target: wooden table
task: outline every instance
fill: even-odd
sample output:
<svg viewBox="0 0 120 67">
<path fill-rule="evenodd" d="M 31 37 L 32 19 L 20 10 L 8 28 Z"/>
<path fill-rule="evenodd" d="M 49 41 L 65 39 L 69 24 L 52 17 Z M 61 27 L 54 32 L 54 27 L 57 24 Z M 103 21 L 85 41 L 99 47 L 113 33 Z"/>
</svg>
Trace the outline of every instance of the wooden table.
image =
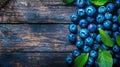
<svg viewBox="0 0 120 67">
<path fill-rule="evenodd" d="M 65 57 L 68 55 L 70 55 L 72 50 L 77 48 L 73 45 L 68 41 L 67 37 L 69 33 L 68 26 L 71 23 L 69 17 L 70 14 L 75 12 L 76 8 L 73 6 L 67 6 L 60 1 L 62 0 L 11 0 L 3 7 L 5 8 L 1 8 L 0 13 L 0 56 L 0 67 L 67 67 L 67 65 L 65 62 Z"/>
</svg>

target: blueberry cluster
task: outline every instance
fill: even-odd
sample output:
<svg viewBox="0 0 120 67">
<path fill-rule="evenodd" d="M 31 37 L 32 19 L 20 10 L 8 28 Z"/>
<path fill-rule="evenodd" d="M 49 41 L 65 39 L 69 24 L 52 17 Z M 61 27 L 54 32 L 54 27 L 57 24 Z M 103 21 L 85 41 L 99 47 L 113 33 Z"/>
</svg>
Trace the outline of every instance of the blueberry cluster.
<svg viewBox="0 0 120 67">
<path fill-rule="evenodd" d="M 109 34 L 113 41 L 114 41 L 115 41 L 115 37 L 119 35 L 120 35 L 120 26 L 119 28 L 120 22 L 118 20 L 118 16 L 120 13 L 120 0 L 116 0 L 113 2 L 109 2 L 103 6 L 97 6 L 93 4 L 88 0 L 75 0 L 75 4 L 77 8 L 77 9 L 76 13 L 72 14 L 71 14 L 70 18 L 73 23 L 69 25 L 69 29 L 70 33 L 68 36 L 69 41 L 74 44 L 75 44 L 78 49 L 73 50 L 72 52 L 72 56 L 67 56 L 66 61 L 68 64 L 72 64 L 73 63 L 73 59 L 80 55 L 82 54 L 80 53 L 89 53 L 89 57 L 88 61 L 85 66 L 87 67 L 91 67 L 96 66 L 94 67 L 99 67 L 97 60 L 98 54 L 98 50 L 99 48 L 107 50 L 112 54 L 114 60 L 113 61 L 115 66 L 119 60 L 120 62 L 120 47 L 114 42 L 114 46 L 113 47 L 109 47 L 104 44 L 101 40 L 100 35 L 98 29 L 100 28 L 104 30 Z"/>
</svg>

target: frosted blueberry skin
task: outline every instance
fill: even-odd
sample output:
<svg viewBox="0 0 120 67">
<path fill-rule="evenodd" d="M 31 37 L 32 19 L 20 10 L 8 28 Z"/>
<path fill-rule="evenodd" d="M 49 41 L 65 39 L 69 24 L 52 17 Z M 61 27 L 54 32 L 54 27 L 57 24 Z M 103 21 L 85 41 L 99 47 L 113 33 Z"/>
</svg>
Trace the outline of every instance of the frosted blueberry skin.
<svg viewBox="0 0 120 67">
<path fill-rule="evenodd" d="M 85 10 L 80 8 L 79 8 L 77 12 L 80 17 L 84 16 L 85 14 Z"/>
<path fill-rule="evenodd" d="M 90 66 L 92 66 L 93 65 L 95 61 L 94 58 L 90 57 L 89 56 L 88 63 L 86 63 Z"/>
<path fill-rule="evenodd" d="M 101 29 L 105 29 L 104 28 L 102 24 L 98 24 L 97 26 L 97 30 Z"/>
<path fill-rule="evenodd" d="M 119 46 L 118 45 L 114 45 L 112 49 L 114 52 L 118 53 L 120 50 Z"/>
<path fill-rule="evenodd" d="M 99 43 L 101 43 L 102 42 L 100 36 L 100 35 L 99 33 L 96 37 L 96 41 Z"/>
<path fill-rule="evenodd" d="M 108 20 L 106 20 L 103 24 L 104 28 L 107 29 L 111 29 L 112 25 L 112 22 Z"/>
<path fill-rule="evenodd" d="M 79 49 L 81 49 L 84 45 L 83 41 L 81 40 L 80 40 L 76 42 L 76 47 Z"/>
<path fill-rule="evenodd" d="M 93 16 L 95 14 L 96 10 L 96 8 L 92 6 L 87 6 L 85 10 L 87 15 L 89 16 Z"/>
<path fill-rule="evenodd" d="M 92 23 L 96 20 L 92 17 L 88 17 L 86 18 L 89 23 Z"/>
<path fill-rule="evenodd" d="M 90 37 L 94 38 L 92 39 L 96 38 L 97 34 L 95 33 L 90 33 Z"/>
<path fill-rule="evenodd" d="M 70 24 L 69 27 L 69 31 L 72 33 L 76 33 L 77 31 L 77 25 L 75 24 Z"/>
<path fill-rule="evenodd" d="M 98 13 L 106 13 L 106 9 L 107 10 L 105 6 L 100 6 L 98 9 Z"/>
<path fill-rule="evenodd" d="M 106 13 L 105 14 L 105 19 L 110 20 L 112 18 L 112 14 L 108 12 Z"/>
<path fill-rule="evenodd" d="M 88 26 L 88 21 L 87 23 L 86 19 L 81 19 L 79 22 L 80 27 L 84 28 Z"/>
<path fill-rule="evenodd" d="M 102 22 L 106 19 L 105 18 L 103 14 L 98 14 L 96 18 L 96 21 L 99 23 L 104 23 Z"/>
<path fill-rule="evenodd" d="M 87 38 L 89 35 L 89 31 L 86 29 L 80 29 L 79 34 L 80 38 Z"/>
<path fill-rule="evenodd" d="M 118 18 L 115 14 L 112 18 L 113 23 L 114 22 L 118 22 Z"/>
<path fill-rule="evenodd" d="M 76 49 L 72 51 L 72 53 L 73 57 L 77 57 L 77 56 L 81 55 L 81 52 L 78 50 Z"/>
<path fill-rule="evenodd" d="M 118 14 L 120 14 L 120 7 L 117 11 Z"/>
<path fill-rule="evenodd" d="M 90 37 L 89 37 L 87 38 L 86 38 L 84 43 L 86 44 L 84 45 L 91 46 L 92 46 L 94 42 L 94 39 Z"/>
<path fill-rule="evenodd" d="M 73 57 L 71 56 L 67 56 L 66 59 L 65 59 L 67 64 L 72 64 L 73 60 Z"/>
<path fill-rule="evenodd" d="M 108 3 L 106 6 L 107 11 L 109 12 L 113 12 L 115 8 L 115 5 L 112 3 Z"/>
<path fill-rule="evenodd" d="M 97 31 L 97 26 L 94 24 L 89 24 L 88 27 L 89 32 L 94 33 Z"/>
<path fill-rule="evenodd" d="M 76 4 L 77 7 L 84 7 L 85 5 L 85 0 L 76 0 L 75 4 Z"/>
<path fill-rule="evenodd" d="M 75 43 L 77 38 L 76 39 L 76 35 L 72 33 L 71 32 L 68 36 L 68 38 L 71 43 Z"/>
<path fill-rule="evenodd" d="M 117 31 L 118 29 L 118 24 L 113 24 L 112 27 L 112 31 Z"/>
<path fill-rule="evenodd" d="M 91 50 L 90 53 L 90 57 L 95 58 L 99 55 L 98 54 L 97 51 L 93 50 Z"/>
<path fill-rule="evenodd" d="M 92 48 L 94 50 L 98 50 L 99 48 L 99 44 L 94 44 Z"/>
<path fill-rule="evenodd" d="M 84 47 L 83 45 L 82 52 L 85 53 L 90 52 L 91 48 L 89 46 L 85 45 Z"/>
<path fill-rule="evenodd" d="M 77 23 L 79 21 L 79 17 L 78 14 L 71 14 L 70 18 L 72 22 Z"/>
</svg>

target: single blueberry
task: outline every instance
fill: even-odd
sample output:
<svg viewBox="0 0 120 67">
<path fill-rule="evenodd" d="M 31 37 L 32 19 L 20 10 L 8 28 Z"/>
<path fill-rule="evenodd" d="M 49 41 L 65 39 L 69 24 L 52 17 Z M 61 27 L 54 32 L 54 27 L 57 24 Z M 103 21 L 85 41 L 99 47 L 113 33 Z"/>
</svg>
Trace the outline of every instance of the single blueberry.
<svg viewBox="0 0 120 67">
<path fill-rule="evenodd" d="M 76 14 L 71 14 L 70 18 L 72 22 L 77 23 L 79 20 L 79 16 Z"/>
<path fill-rule="evenodd" d="M 78 15 L 80 16 L 84 16 L 85 14 L 85 10 L 83 9 L 78 9 Z"/>
<path fill-rule="evenodd" d="M 105 19 L 110 20 L 112 18 L 112 14 L 108 12 L 106 13 L 105 14 Z"/>
<path fill-rule="evenodd" d="M 120 50 L 119 46 L 118 45 L 114 45 L 112 49 L 113 49 L 114 52 L 118 53 Z"/>
<path fill-rule="evenodd" d="M 92 65 L 93 65 L 95 60 L 91 57 L 89 57 L 88 62 L 87 64 L 91 66 Z"/>
<path fill-rule="evenodd" d="M 66 63 L 68 64 L 72 64 L 73 60 L 73 57 L 71 56 L 67 56 L 66 59 Z"/>
<path fill-rule="evenodd" d="M 96 38 L 96 40 L 99 44 L 100 43 L 102 42 L 100 36 L 100 34 L 98 34 Z"/>
<path fill-rule="evenodd" d="M 106 6 L 107 11 L 109 12 L 113 12 L 115 8 L 115 5 L 112 3 L 108 3 Z"/>
<path fill-rule="evenodd" d="M 71 43 L 75 43 L 76 41 L 76 35 L 72 33 L 71 32 L 68 36 L 68 38 Z"/>
<path fill-rule="evenodd" d="M 105 13 L 106 11 L 106 7 L 105 6 L 101 6 L 98 8 L 98 12 L 101 13 Z"/>
<path fill-rule="evenodd" d="M 94 44 L 92 48 L 94 49 L 92 50 L 98 50 L 99 46 L 99 44 Z"/>
<path fill-rule="evenodd" d="M 88 25 L 88 28 L 89 32 L 94 33 L 97 31 L 97 28 L 95 24 L 92 24 Z"/>
<path fill-rule="evenodd" d="M 85 10 L 87 15 L 89 16 L 93 16 L 95 14 L 96 10 L 96 8 L 92 6 L 87 6 Z"/>
<path fill-rule="evenodd" d="M 112 27 L 112 31 L 117 31 L 118 29 L 118 24 L 113 24 Z"/>
<path fill-rule="evenodd" d="M 75 24 L 70 24 L 69 29 L 70 32 L 72 33 L 76 33 L 77 31 L 77 25 Z"/>
<path fill-rule="evenodd" d="M 105 29 L 104 28 L 102 24 L 98 24 L 97 26 L 97 30 L 101 29 Z"/>
<path fill-rule="evenodd" d="M 76 6 L 79 7 L 84 7 L 85 5 L 85 0 L 76 0 Z"/>
<path fill-rule="evenodd" d="M 72 51 L 72 55 L 75 57 L 79 56 L 81 54 L 79 50 L 76 49 Z"/>
<path fill-rule="evenodd" d="M 86 0 L 86 5 L 90 6 L 91 4 L 92 3 L 88 0 Z"/>
<path fill-rule="evenodd" d="M 79 49 L 81 49 L 83 46 L 84 45 L 82 40 L 80 40 L 76 42 L 76 47 Z"/>
<path fill-rule="evenodd" d="M 83 51 L 82 49 L 83 53 L 86 52 L 84 53 L 90 52 L 91 48 L 90 47 L 85 45 L 84 47 L 83 45 Z"/>
<path fill-rule="evenodd" d="M 89 37 L 87 38 L 86 38 L 84 43 L 86 44 L 84 45 L 91 46 L 92 46 L 94 42 L 94 39 L 90 37 Z"/>
<path fill-rule="evenodd" d="M 85 19 L 81 19 L 79 22 L 80 27 L 82 27 L 83 28 L 88 26 L 88 23 Z"/>
<path fill-rule="evenodd" d="M 90 51 L 90 55 L 92 58 L 96 58 L 98 55 L 97 51 L 93 50 Z"/>
<path fill-rule="evenodd" d="M 112 19 L 114 21 L 112 22 L 117 22 L 118 20 L 118 18 L 115 14 Z"/>
<path fill-rule="evenodd" d="M 79 34 L 79 35 L 81 38 L 85 38 L 88 37 L 89 33 L 90 32 L 86 29 L 80 29 Z"/>
<path fill-rule="evenodd" d="M 115 0 L 115 6 L 120 7 L 120 0 Z"/>
<path fill-rule="evenodd" d="M 114 32 L 113 35 L 114 39 L 116 36 L 120 36 L 120 33 L 118 32 Z"/>
<path fill-rule="evenodd" d="M 103 24 L 104 28 L 106 29 L 110 29 L 112 26 L 112 22 L 108 20 L 106 20 Z"/>
<path fill-rule="evenodd" d="M 90 37 L 95 38 L 96 38 L 97 34 L 95 33 L 90 33 Z"/>
<path fill-rule="evenodd" d="M 92 17 L 88 17 L 86 18 L 89 23 L 92 23 L 96 20 Z"/>
<path fill-rule="evenodd" d="M 99 23 L 103 23 L 103 22 L 105 18 L 102 14 L 98 14 L 96 18 L 96 21 Z"/>
<path fill-rule="evenodd" d="M 120 14 L 120 7 L 117 11 L 118 14 Z"/>
</svg>

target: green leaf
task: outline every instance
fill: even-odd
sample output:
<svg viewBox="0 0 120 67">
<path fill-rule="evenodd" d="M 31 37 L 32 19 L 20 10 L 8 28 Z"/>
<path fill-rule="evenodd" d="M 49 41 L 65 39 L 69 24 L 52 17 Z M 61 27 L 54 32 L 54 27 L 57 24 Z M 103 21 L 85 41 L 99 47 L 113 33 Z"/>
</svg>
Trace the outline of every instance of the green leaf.
<svg viewBox="0 0 120 67">
<path fill-rule="evenodd" d="M 117 44 L 120 46 L 120 36 L 117 36 L 116 39 Z"/>
<path fill-rule="evenodd" d="M 97 61 L 98 59 L 98 63 L 100 67 L 112 67 L 113 65 L 113 59 L 111 54 L 106 50 L 99 50 L 99 55 Z"/>
<path fill-rule="evenodd" d="M 118 20 L 120 23 L 120 13 L 118 16 Z"/>
<path fill-rule="evenodd" d="M 83 54 L 77 57 L 74 61 L 75 67 L 84 67 L 84 66 L 88 60 L 89 54 L 90 53 L 87 53 Z"/>
<path fill-rule="evenodd" d="M 100 29 L 99 30 L 101 40 L 105 45 L 109 47 L 113 47 L 114 43 L 111 38 L 104 30 Z"/>
<path fill-rule="evenodd" d="M 76 0 L 61 0 L 66 4 L 70 4 L 74 2 Z"/>
<path fill-rule="evenodd" d="M 105 5 L 108 1 L 109 3 L 109 0 L 91 0 L 89 1 L 95 5 L 100 6 L 101 6 Z"/>
</svg>

